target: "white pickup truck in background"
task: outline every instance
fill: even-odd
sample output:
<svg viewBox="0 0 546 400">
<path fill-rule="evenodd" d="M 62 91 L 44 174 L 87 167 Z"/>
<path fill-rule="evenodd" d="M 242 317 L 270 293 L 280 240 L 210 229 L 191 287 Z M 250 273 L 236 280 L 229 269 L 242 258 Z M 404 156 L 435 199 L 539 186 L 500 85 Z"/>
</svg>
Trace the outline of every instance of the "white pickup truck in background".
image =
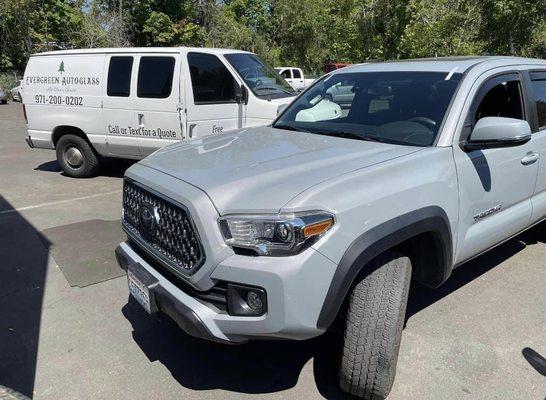
<svg viewBox="0 0 546 400">
<path fill-rule="evenodd" d="M 315 80 L 310 78 L 306 79 L 302 70 L 303 69 L 292 67 L 275 67 L 275 69 L 292 87 L 294 89 L 298 91 L 302 91 L 311 85 Z"/>
</svg>

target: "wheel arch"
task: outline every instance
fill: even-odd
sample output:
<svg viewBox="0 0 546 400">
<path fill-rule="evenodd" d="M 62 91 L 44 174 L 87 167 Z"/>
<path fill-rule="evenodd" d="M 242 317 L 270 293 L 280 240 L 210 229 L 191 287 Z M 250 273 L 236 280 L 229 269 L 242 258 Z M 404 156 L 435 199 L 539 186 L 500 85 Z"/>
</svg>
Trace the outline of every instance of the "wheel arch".
<svg viewBox="0 0 546 400">
<path fill-rule="evenodd" d="M 413 211 L 385 222 L 373 228 L 356 238 L 346 250 L 339 263 L 329 288 L 317 322 L 317 327 L 324 329 L 328 328 L 335 320 L 350 290 L 357 281 L 358 277 L 367 272 L 367 268 L 372 260 L 384 252 L 395 248 L 400 249 L 409 256 L 412 262 L 414 277 L 422 283 L 431 287 L 438 287 L 450 276 L 453 264 L 453 258 L 452 235 L 448 216 L 442 208 L 437 206 L 430 206 Z"/>
<path fill-rule="evenodd" d="M 57 144 L 61 137 L 67 134 L 70 134 L 78 136 L 85 140 L 91 145 L 89 139 L 83 130 L 75 126 L 67 125 L 59 125 L 53 129 L 52 134 L 52 142 L 55 149 Z"/>
</svg>

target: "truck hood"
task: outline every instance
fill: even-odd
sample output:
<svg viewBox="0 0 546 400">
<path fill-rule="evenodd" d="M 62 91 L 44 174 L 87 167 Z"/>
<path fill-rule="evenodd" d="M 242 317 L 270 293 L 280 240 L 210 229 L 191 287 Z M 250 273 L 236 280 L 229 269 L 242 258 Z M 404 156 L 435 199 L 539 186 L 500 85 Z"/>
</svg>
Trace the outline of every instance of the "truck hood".
<svg viewBox="0 0 546 400">
<path fill-rule="evenodd" d="M 386 144 L 276 129 L 268 127 L 261 127 L 234 131 L 230 133 L 190 140 L 164 148 L 139 162 L 149 167 L 155 169 L 184 181 L 203 190 L 210 198 L 220 214 L 239 212 L 255 212 L 276 211 L 297 195 L 308 188 L 339 175 L 380 163 L 415 152 L 421 149 L 417 147 Z"/>
</svg>

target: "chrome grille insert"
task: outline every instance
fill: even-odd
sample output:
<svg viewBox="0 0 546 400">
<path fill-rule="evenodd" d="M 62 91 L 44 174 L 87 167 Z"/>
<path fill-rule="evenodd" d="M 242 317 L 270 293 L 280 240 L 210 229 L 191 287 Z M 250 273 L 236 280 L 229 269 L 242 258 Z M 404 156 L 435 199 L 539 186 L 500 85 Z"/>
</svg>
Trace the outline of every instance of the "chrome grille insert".
<svg viewBox="0 0 546 400">
<path fill-rule="evenodd" d="M 205 257 L 199 237 L 189 213 L 185 207 L 129 179 L 125 179 L 123 193 L 123 205 L 122 224 L 127 234 L 152 255 L 175 272 L 185 275 L 192 274 L 203 264 Z"/>
</svg>

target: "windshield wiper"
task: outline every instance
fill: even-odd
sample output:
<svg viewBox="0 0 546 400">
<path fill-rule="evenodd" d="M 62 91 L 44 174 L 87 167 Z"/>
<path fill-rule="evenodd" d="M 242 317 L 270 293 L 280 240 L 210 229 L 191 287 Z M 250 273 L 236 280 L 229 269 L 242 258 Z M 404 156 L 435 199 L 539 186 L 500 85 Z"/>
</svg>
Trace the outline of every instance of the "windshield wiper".
<svg viewBox="0 0 546 400">
<path fill-rule="evenodd" d="M 276 129 L 280 129 L 292 131 L 301 131 L 301 130 L 296 128 L 296 127 L 290 125 L 282 124 L 278 124 L 273 126 L 272 127 Z"/>
<path fill-rule="evenodd" d="M 265 86 L 259 86 L 254 88 L 256 90 L 260 90 L 279 91 L 290 95 L 294 95 L 295 93 L 281 87 Z"/>
<path fill-rule="evenodd" d="M 360 135 L 355 133 L 343 131 L 320 131 L 318 132 L 312 132 L 316 134 L 329 136 L 346 138 L 353 139 L 368 141 L 379 142 L 384 143 L 385 141 L 384 139 L 378 136 L 369 134 L 365 135 Z"/>
</svg>

